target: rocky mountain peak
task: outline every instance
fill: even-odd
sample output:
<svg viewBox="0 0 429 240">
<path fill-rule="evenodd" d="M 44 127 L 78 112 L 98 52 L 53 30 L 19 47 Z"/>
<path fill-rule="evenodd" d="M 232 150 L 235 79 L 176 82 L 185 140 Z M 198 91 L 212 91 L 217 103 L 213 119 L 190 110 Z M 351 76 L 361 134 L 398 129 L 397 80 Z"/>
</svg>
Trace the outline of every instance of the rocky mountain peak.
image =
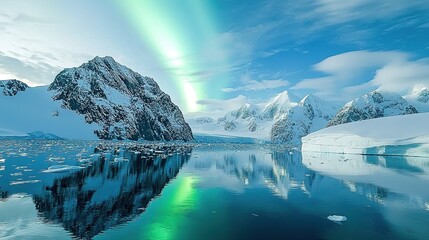
<svg viewBox="0 0 429 240">
<path fill-rule="evenodd" d="M 418 111 L 403 98 L 395 93 L 382 92 L 378 91 L 373 91 L 353 100 L 347 103 L 334 117 L 328 124 L 329 126 L 356 121 L 362 120 L 382 117 L 417 113 Z"/>
<path fill-rule="evenodd" d="M 63 107 L 73 110 L 85 116 L 86 122 L 99 124 L 102 128 L 96 131 L 97 136 L 102 139 L 122 139 L 169 140 L 191 140 L 193 136 L 190 128 L 184 119 L 181 111 L 171 100 L 169 96 L 163 92 L 152 78 L 143 76 L 118 63 L 111 57 L 97 57 L 78 67 L 65 69 L 56 76 L 54 81 L 47 89 L 55 92 L 54 100 L 62 101 Z"/>
<path fill-rule="evenodd" d="M 417 101 L 424 103 L 428 103 L 429 101 L 429 90 L 425 87 L 421 89 L 417 94 Z"/>
<path fill-rule="evenodd" d="M 290 108 L 287 115 L 277 120 L 273 125 L 270 134 L 271 141 L 278 143 L 286 143 L 294 145 L 301 145 L 301 138 L 311 132 L 323 128 L 334 115 L 339 108 L 333 103 L 325 101 L 317 97 L 312 94 L 308 94 L 295 105 Z"/>
<path fill-rule="evenodd" d="M 284 91 L 268 101 L 263 110 L 261 116 L 265 119 L 269 119 L 273 120 L 282 118 L 283 117 L 287 114 L 291 107 L 295 106 L 297 101 L 299 101 L 298 98 L 291 94 L 287 91 Z"/>
<path fill-rule="evenodd" d="M 2 89 L 2 91 L 3 95 L 8 96 L 15 96 L 18 92 L 23 91 L 30 87 L 25 83 L 21 81 L 15 79 L 11 79 L 9 80 L 0 80 L 0 89 Z"/>
<path fill-rule="evenodd" d="M 299 105 L 300 104 L 304 106 L 313 105 L 317 105 L 322 102 L 324 102 L 323 100 L 316 96 L 310 93 L 304 97 L 304 98 L 299 101 Z"/>
</svg>

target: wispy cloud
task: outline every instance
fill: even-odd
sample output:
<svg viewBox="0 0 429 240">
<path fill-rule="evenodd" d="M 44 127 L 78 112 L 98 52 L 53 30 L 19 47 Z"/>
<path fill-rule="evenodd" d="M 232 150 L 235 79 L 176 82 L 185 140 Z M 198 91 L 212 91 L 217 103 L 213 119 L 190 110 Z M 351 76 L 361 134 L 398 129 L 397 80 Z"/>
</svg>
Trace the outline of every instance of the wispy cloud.
<svg viewBox="0 0 429 240">
<path fill-rule="evenodd" d="M 400 15 L 407 11 L 415 9 L 429 9 L 429 2 L 425 0 L 414 0 L 416 1 L 398 0 L 394 1 L 388 0 L 380 0 L 376 1 L 368 0 L 350 0 L 346 1 L 338 0 L 319 0 L 315 2 L 315 7 L 313 12 L 314 16 L 319 18 L 323 21 L 322 23 L 331 25 L 344 23 L 359 20 L 370 21 L 395 17 Z"/>
<path fill-rule="evenodd" d="M 402 93 L 407 92 L 411 90 L 416 86 L 424 86 L 429 88 L 429 59 L 421 59 L 416 61 L 412 61 L 392 62 L 387 64 L 381 68 L 377 70 L 375 75 L 370 84 L 377 87 L 382 90 Z"/>
<path fill-rule="evenodd" d="M 248 102 L 248 100 L 245 96 L 241 95 L 238 96 L 234 98 L 222 100 L 218 99 L 207 99 L 199 100 L 198 99 L 197 104 L 201 106 L 203 110 L 199 112 L 197 112 L 187 113 L 186 117 L 189 118 L 193 118 L 201 116 L 206 116 L 214 118 L 217 118 L 223 116 L 228 112 L 235 110 L 244 104 Z"/>
<path fill-rule="evenodd" d="M 315 89 L 321 91 L 337 90 L 347 86 L 350 86 L 357 77 L 362 75 L 361 73 L 370 69 L 377 69 L 385 65 L 390 62 L 402 61 L 411 57 L 407 54 L 402 52 L 393 51 L 383 52 L 359 51 L 353 51 L 329 57 L 313 66 L 314 70 L 324 75 L 323 77 L 304 79 L 293 86 L 292 89 Z"/>
<path fill-rule="evenodd" d="M 2 52 L 0 52 L 0 78 L 15 78 L 23 81 L 32 86 L 48 84 L 53 80 L 55 76 L 61 69 L 57 67 L 44 63 L 38 62 L 37 64 L 28 61 L 24 61 L 14 57 L 9 56 Z"/>
<path fill-rule="evenodd" d="M 287 86 L 289 85 L 289 82 L 284 80 L 279 79 L 277 80 L 263 80 L 259 81 L 253 80 L 248 81 L 245 85 L 242 85 L 238 87 L 232 88 L 225 88 L 221 90 L 224 92 L 228 92 L 249 91 L 257 91 L 269 89 L 274 89 Z"/>
<path fill-rule="evenodd" d="M 198 100 L 197 103 L 198 104 L 205 107 L 208 110 L 232 110 L 236 108 L 237 106 L 241 106 L 242 104 L 246 103 L 247 99 L 244 95 L 240 95 L 236 97 L 231 99 L 224 100 L 212 99 Z"/>
<path fill-rule="evenodd" d="M 429 86 L 429 59 L 420 59 L 414 60 L 412 55 L 404 52 L 394 51 L 380 51 L 376 52 L 370 51 L 355 51 L 341 54 L 330 57 L 315 65 L 314 69 L 327 76 L 315 78 L 304 79 L 293 86 L 292 89 L 304 89 L 317 90 L 320 95 L 328 96 L 332 98 L 346 98 L 370 90 L 378 89 L 388 91 L 396 92 L 402 94 L 413 89 L 415 85 L 424 86 Z M 366 79 L 356 79 L 363 76 L 370 76 Z"/>
</svg>

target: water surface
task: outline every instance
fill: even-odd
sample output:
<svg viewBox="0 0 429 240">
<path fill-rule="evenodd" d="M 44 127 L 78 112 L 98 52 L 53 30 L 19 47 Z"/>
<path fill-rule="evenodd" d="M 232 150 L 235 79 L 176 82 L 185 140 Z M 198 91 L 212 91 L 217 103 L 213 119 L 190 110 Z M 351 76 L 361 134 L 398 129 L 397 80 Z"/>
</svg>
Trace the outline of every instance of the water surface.
<svg viewBox="0 0 429 240">
<path fill-rule="evenodd" d="M 7 239 L 203 239 L 429 239 L 429 160 L 424 158 L 316 154 L 267 145 L 199 145 L 171 148 L 171 152 L 160 153 L 155 157 L 145 157 L 144 150 L 110 143 L 108 148 L 93 150 L 100 142 L 46 141 L 0 141 L 0 239 Z M 50 167 L 59 165 L 83 167 L 54 173 L 43 172 Z M 342 224 L 329 221 L 326 217 L 332 214 L 343 215 L 349 219 Z"/>
</svg>

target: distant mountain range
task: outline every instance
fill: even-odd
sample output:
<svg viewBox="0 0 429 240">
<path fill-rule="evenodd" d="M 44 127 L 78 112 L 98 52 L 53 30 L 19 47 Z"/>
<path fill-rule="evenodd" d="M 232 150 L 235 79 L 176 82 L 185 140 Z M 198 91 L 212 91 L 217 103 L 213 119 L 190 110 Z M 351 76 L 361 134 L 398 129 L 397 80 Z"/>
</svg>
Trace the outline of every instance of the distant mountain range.
<svg viewBox="0 0 429 240">
<path fill-rule="evenodd" d="M 223 117 L 216 119 L 206 117 L 202 117 L 188 120 L 194 132 L 199 133 L 251 137 L 259 138 L 277 143 L 285 143 L 293 145 L 301 145 L 301 138 L 311 133 L 326 127 L 351 122 L 368 119 L 399 115 L 412 114 L 420 112 L 429 112 L 429 92 L 425 87 L 414 91 L 403 97 L 393 93 L 377 91 L 373 91 L 349 102 L 341 107 L 339 103 L 325 101 L 311 94 L 309 94 L 300 100 L 286 91 L 276 96 L 264 104 L 258 105 L 253 105 L 249 103 L 244 104 L 236 110 L 229 112 Z"/>
</svg>

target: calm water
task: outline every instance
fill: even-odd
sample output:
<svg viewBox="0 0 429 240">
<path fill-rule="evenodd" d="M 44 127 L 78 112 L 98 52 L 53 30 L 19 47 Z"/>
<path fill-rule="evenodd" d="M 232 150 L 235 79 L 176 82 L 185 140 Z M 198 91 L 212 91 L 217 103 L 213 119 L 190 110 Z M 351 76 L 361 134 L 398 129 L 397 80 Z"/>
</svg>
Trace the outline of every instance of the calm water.
<svg viewBox="0 0 429 240">
<path fill-rule="evenodd" d="M 265 145 L 201 145 L 171 150 L 169 156 L 166 151 L 159 157 L 145 157 L 145 152 L 118 145 L 94 152 L 97 142 L 45 141 L 0 141 L 0 239 L 69 239 L 73 238 L 94 239 L 334 239 L 429 239 L 429 159 L 415 158 L 311 154 Z M 64 169 L 59 172 L 43 172 L 50 167 L 60 165 L 81 166 L 81 169 Z M 332 214 L 343 215 L 349 219 L 342 224 L 329 221 L 326 217 Z"/>
</svg>

